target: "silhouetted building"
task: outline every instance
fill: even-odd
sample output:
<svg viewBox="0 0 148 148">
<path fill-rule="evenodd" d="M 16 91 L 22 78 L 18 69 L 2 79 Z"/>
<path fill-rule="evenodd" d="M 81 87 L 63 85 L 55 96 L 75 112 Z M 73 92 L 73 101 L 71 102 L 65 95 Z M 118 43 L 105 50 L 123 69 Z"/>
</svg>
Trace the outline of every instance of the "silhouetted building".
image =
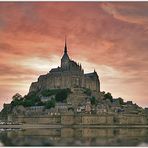
<svg viewBox="0 0 148 148">
<path fill-rule="evenodd" d="M 74 61 L 69 58 L 67 49 L 66 40 L 65 42 L 64 53 L 61 59 L 61 66 L 56 68 L 51 69 L 48 74 L 39 76 L 38 80 L 37 82 L 33 82 L 31 85 L 29 92 L 35 91 L 39 91 L 47 89 L 52 89 L 75 88 L 88 88 L 94 91 L 100 92 L 100 84 L 98 75 L 96 71 L 94 69 L 94 72 L 90 73 L 84 74 L 84 71 L 82 67 Z"/>
</svg>

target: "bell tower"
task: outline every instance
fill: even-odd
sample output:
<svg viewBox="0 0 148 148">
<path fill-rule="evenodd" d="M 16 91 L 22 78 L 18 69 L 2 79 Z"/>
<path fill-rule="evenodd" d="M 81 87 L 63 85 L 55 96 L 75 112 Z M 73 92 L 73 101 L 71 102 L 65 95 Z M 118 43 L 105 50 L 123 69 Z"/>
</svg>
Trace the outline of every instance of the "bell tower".
<svg viewBox="0 0 148 148">
<path fill-rule="evenodd" d="M 67 67 L 70 60 L 68 55 L 67 52 L 67 48 L 66 39 L 65 37 L 65 42 L 64 53 L 61 59 L 61 67 L 65 69 Z"/>
</svg>

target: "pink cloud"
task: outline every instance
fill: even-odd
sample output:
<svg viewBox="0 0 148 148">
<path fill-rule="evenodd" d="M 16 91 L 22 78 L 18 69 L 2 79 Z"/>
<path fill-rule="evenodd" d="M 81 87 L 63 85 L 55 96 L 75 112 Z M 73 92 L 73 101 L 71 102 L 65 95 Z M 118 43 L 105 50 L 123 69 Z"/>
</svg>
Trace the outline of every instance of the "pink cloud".
<svg viewBox="0 0 148 148">
<path fill-rule="evenodd" d="M 27 58 L 31 59 L 36 58 L 40 59 L 41 63 L 45 61 L 49 61 L 49 66 L 54 55 L 55 56 L 62 57 L 65 35 L 67 36 L 68 44 L 68 52 L 71 58 L 84 63 L 87 62 L 90 66 L 88 70 L 92 70 L 95 68 L 99 73 L 101 81 L 101 89 L 103 90 L 112 92 L 113 96 L 122 96 L 126 99 L 131 99 L 135 102 L 137 102 L 141 105 L 146 106 L 148 102 L 145 98 L 148 94 L 146 90 L 148 80 L 147 76 L 148 72 L 148 64 L 147 59 L 148 53 L 147 49 L 148 45 L 147 19 L 148 13 L 148 7 L 147 2 L 132 3 L 113 3 L 91 2 L 61 2 L 56 3 L 52 2 L 29 2 L 31 3 L 23 2 L 8 2 L 1 2 L 0 5 L 0 69 L 0 82 L 1 80 L 0 88 L 4 93 L 0 95 L 1 99 L 1 107 L 7 97 L 10 102 L 12 97 L 19 87 L 19 91 L 26 93 L 31 82 L 36 80 L 38 76 L 46 70 L 46 69 L 40 72 L 39 69 L 36 70 L 29 65 L 21 65 Z M 120 74 L 115 73 L 117 70 Z M 22 81 L 24 85 L 21 87 Z M 103 67 L 101 70 L 99 66 Z M 105 71 L 106 75 L 102 72 Z"/>
</svg>

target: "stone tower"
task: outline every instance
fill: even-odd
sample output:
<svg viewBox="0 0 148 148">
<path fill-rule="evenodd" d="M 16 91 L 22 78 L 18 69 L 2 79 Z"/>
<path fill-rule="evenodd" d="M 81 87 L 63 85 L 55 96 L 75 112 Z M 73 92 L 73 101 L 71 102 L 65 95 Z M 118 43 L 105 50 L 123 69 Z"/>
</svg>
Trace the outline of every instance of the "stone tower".
<svg viewBox="0 0 148 148">
<path fill-rule="evenodd" d="M 65 44 L 63 57 L 61 59 L 61 68 L 65 69 L 68 68 L 68 64 L 70 61 L 70 59 L 67 53 L 67 46 L 66 41 L 65 39 Z"/>
</svg>

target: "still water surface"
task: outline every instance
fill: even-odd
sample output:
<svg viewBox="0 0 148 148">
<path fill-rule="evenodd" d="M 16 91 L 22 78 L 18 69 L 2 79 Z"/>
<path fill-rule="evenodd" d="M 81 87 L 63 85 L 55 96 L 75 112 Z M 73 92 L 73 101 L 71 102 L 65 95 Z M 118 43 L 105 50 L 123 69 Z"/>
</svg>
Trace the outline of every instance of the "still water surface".
<svg viewBox="0 0 148 148">
<path fill-rule="evenodd" d="M 0 129 L 0 146 L 148 146 L 148 128 L 64 128 L 58 129 L 28 129 L 22 130 L 18 129 L 12 130 Z"/>
</svg>

